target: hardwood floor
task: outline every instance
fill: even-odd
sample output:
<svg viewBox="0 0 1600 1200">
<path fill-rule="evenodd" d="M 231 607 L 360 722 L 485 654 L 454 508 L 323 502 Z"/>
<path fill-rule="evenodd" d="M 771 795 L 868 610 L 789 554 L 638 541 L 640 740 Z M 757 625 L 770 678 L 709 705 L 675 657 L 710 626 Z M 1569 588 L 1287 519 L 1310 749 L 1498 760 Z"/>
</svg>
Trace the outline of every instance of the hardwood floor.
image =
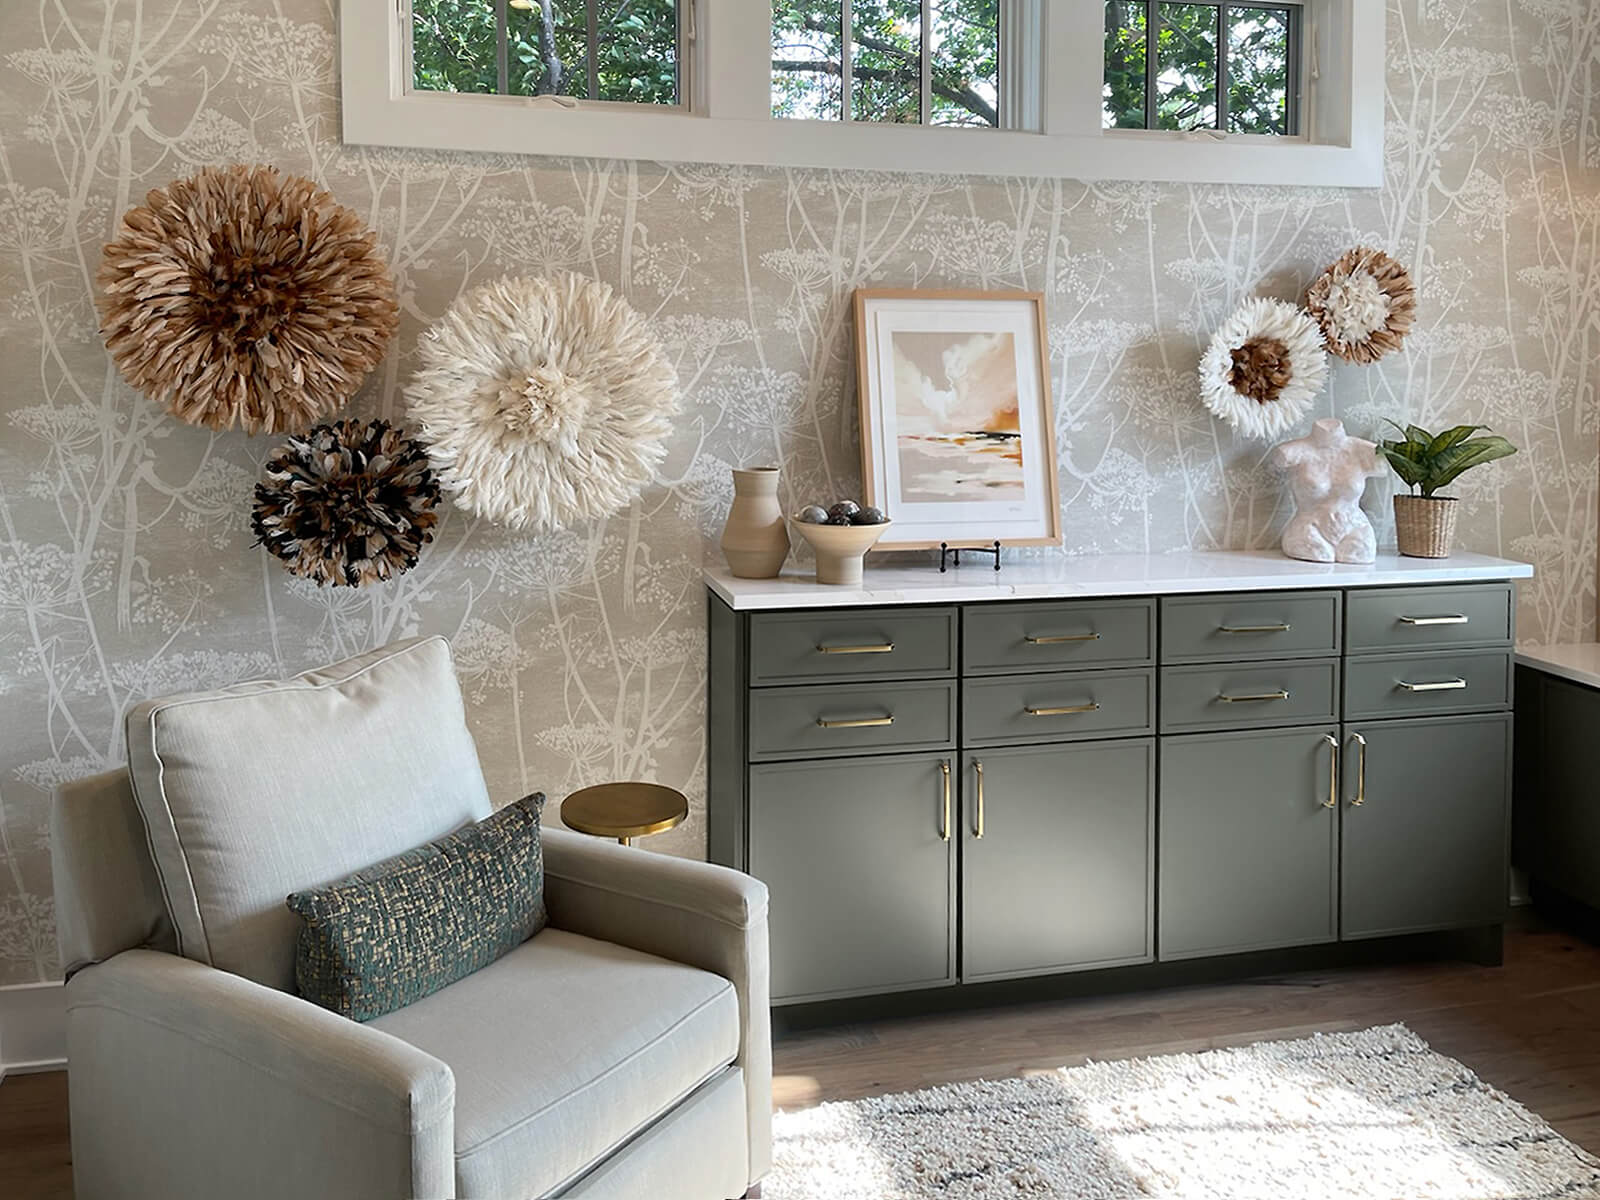
<svg viewBox="0 0 1600 1200">
<path fill-rule="evenodd" d="M 1600 947 L 1523 914 L 1507 932 L 1505 966 L 1498 968 L 1442 963 L 1301 973 L 1215 986 L 1201 986 L 836 1027 L 782 1036 L 775 1047 L 774 1103 L 782 1109 L 982 1077 L 1004 1077 L 1100 1059 L 1153 1055 L 1400 1022 L 1549 1120 L 1564 1136 L 1600 1154 Z M 71 1200 L 64 1073 L 9 1077 L 0 1083 L 0 1195 L 10 1200 Z"/>
</svg>

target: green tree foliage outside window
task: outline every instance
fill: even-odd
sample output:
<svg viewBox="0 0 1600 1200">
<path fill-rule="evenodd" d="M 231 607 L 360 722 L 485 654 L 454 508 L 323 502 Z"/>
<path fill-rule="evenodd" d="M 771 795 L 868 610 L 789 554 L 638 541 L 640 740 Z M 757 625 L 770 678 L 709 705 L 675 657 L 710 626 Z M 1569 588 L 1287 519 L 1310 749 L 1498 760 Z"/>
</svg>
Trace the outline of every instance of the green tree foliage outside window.
<svg viewBox="0 0 1600 1200">
<path fill-rule="evenodd" d="M 506 78 L 502 89 L 499 71 L 498 0 L 412 0 L 413 50 L 413 87 L 417 90 L 529 96 L 550 94 L 622 102 L 671 105 L 679 102 L 677 0 L 505 0 Z M 595 6 L 593 46 L 590 37 L 590 3 Z"/>
<path fill-rule="evenodd" d="M 995 127 L 999 124 L 999 0 L 931 0 L 924 11 L 922 0 L 853 0 L 851 7 L 851 72 L 850 119 L 859 121 Z M 844 116 L 842 6 L 838 0 L 772 0 L 772 112 L 775 117 L 839 120 Z M 930 113 L 922 113 L 923 21 L 928 23 L 931 95 Z"/>
<path fill-rule="evenodd" d="M 1295 11 L 1288 7 L 1136 0 L 1107 0 L 1105 8 L 1105 72 L 1103 124 L 1108 128 L 1145 128 L 1170 130 L 1221 129 L 1231 133 L 1290 135 L 1295 133 L 1290 94 L 1293 58 L 1298 54 Z M 1152 60 L 1155 72 L 1153 97 L 1147 92 L 1147 72 Z M 1157 34 L 1151 46 L 1151 18 L 1156 17 Z M 1152 97 L 1155 111 L 1145 111 Z M 1218 88 L 1219 67 L 1224 77 Z"/>
</svg>

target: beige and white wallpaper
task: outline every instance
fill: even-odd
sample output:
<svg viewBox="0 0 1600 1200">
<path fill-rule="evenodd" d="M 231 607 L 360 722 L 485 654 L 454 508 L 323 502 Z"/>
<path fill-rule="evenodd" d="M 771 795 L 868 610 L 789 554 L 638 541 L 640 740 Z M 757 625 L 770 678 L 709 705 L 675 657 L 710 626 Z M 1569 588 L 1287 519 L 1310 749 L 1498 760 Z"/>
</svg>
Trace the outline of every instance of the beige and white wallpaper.
<svg viewBox="0 0 1600 1200">
<path fill-rule="evenodd" d="M 1194 371 L 1206 333 L 1251 292 L 1294 298 L 1321 267 L 1358 240 L 1383 246 L 1414 266 L 1424 310 L 1406 353 L 1374 369 L 1338 368 L 1319 410 L 1368 435 L 1384 417 L 1493 423 L 1525 452 L 1464 479 L 1463 543 L 1535 562 L 1518 617 L 1525 640 L 1594 636 L 1597 474 L 1596 350 L 1600 348 L 1600 7 L 1583 0 L 1390 0 L 1387 186 L 1379 192 L 984 179 L 366 151 L 339 143 L 333 0 L 8 0 L 0 9 L 0 758 L 0 985 L 57 975 L 46 827 L 51 785 L 121 761 L 120 712 L 144 696 L 284 674 L 415 633 L 441 632 L 453 639 L 487 776 L 500 803 L 537 787 L 556 795 L 605 778 L 656 777 L 691 794 L 692 820 L 659 844 L 691 856 L 704 847 L 703 561 L 713 559 L 734 465 L 782 462 L 787 502 L 850 493 L 857 475 L 848 297 L 858 285 L 1043 289 L 1047 293 L 1068 552 L 1269 546 L 1285 515 L 1261 445 L 1238 443 L 1199 408 Z M 452 512 L 416 572 L 362 592 L 300 585 L 250 542 L 250 488 L 275 441 L 178 426 L 119 381 L 97 338 L 90 289 L 101 243 L 144 192 L 200 165 L 260 160 L 318 179 L 378 228 L 401 286 L 403 333 L 354 406 L 396 417 L 417 334 L 465 287 L 501 273 L 570 268 L 614 283 L 656 324 L 688 396 L 660 480 L 626 513 L 594 527 L 538 538 L 510 535 Z M 1373 488 L 1368 505 L 1382 520 L 1388 490 Z"/>
</svg>

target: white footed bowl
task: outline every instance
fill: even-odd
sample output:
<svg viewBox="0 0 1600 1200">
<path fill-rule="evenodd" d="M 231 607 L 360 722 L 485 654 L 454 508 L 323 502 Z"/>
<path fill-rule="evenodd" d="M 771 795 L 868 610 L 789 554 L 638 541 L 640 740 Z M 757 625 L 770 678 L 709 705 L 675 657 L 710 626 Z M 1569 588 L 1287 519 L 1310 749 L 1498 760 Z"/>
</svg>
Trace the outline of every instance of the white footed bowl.
<svg viewBox="0 0 1600 1200">
<path fill-rule="evenodd" d="M 815 556 L 816 578 L 819 583 L 841 585 L 861 585 L 863 577 L 863 559 L 865 554 L 891 526 L 892 522 L 873 525 L 846 526 L 804 523 L 796 520 L 791 524 L 811 546 Z"/>
</svg>

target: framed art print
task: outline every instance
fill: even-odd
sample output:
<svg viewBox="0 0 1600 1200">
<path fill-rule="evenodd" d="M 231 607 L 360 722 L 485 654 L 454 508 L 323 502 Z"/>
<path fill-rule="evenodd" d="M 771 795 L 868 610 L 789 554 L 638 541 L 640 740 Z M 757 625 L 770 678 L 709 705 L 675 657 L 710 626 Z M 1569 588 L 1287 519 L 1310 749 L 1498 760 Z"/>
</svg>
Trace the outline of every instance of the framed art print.
<svg viewBox="0 0 1600 1200">
<path fill-rule="evenodd" d="M 1061 541 L 1054 432 L 1043 299 L 1038 293 L 901 290 L 857 290 L 855 300 L 864 500 L 883 510 L 894 523 L 877 549 L 1008 545 L 1059 545 Z"/>
</svg>

